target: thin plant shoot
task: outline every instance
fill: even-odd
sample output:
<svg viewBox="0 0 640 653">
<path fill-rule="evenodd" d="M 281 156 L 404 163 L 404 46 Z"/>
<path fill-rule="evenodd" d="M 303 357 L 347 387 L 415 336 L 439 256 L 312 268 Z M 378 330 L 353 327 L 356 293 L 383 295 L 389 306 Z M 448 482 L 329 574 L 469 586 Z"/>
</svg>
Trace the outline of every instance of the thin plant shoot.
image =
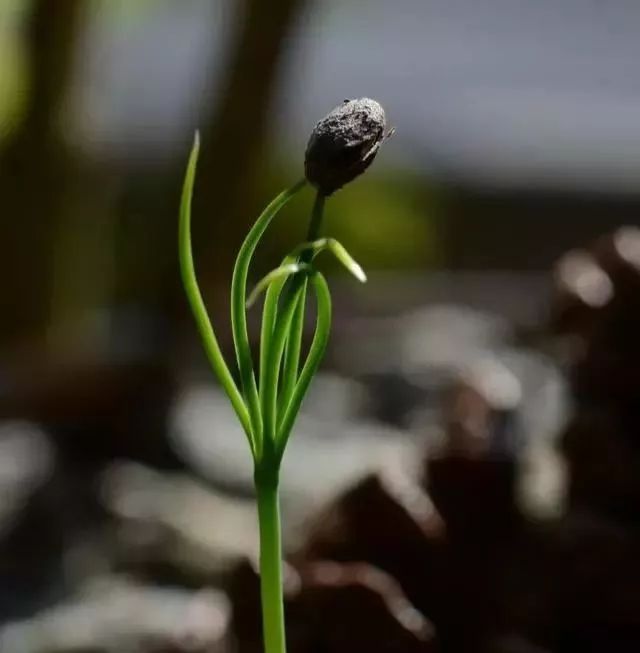
<svg viewBox="0 0 640 653">
<path fill-rule="evenodd" d="M 284 653 L 286 649 L 282 585 L 282 555 L 278 490 L 281 462 L 299 410 L 327 347 L 331 324 L 331 295 L 325 278 L 316 266 L 316 256 L 325 251 L 329 252 L 360 282 L 366 281 L 365 273 L 338 241 L 320 235 L 326 201 L 329 196 L 366 170 L 375 157 L 380 146 L 392 131 L 387 131 L 384 111 L 376 101 L 365 99 L 345 101 L 316 124 L 308 143 L 305 158 L 305 178 L 281 193 L 268 204 L 247 235 L 236 258 L 231 283 L 231 323 L 235 354 L 233 373 L 225 361 L 197 282 L 191 245 L 191 204 L 200 144 L 196 135 L 187 166 L 180 206 L 179 227 L 179 258 L 182 281 L 208 360 L 230 401 L 247 438 L 254 464 L 254 477 L 259 517 L 261 602 L 265 653 Z M 307 184 L 315 188 L 307 239 L 284 257 L 280 266 L 269 273 L 247 294 L 250 264 L 254 253 L 271 222 L 285 205 Z M 247 311 L 264 292 L 258 372 L 252 356 L 247 327 Z M 308 351 L 303 357 L 302 340 L 309 290 L 314 294 L 317 308 L 314 335 Z"/>
</svg>

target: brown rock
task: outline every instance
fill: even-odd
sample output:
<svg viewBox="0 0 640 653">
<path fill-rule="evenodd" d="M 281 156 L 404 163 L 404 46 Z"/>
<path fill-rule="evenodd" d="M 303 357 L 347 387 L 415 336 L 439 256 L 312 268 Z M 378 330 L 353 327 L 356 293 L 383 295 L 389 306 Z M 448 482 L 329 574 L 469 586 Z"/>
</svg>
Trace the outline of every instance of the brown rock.
<svg viewBox="0 0 640 653">
<path fill-rule="evenodd" d="M 285 608 L 287 623 L 287 641 L 289 653 L 350 653 L 354 651 L 367 651 L 373 653 L 392 651 L 407 653 L 428 653 L 437 651 L 433 627 L 408 601 L 395 581 L 383 572 L 363 563 L 346 564 L 324 561 L 316 561 L 305 565 L 295 572 L 290 567 L 287 574 Z M 238 653 L 262 653 L 262 643 L 259 614 L 259 578 L 248 563 L 235 570 L 229 587 L 233 605 L 233 621 Z"/>
</svg>

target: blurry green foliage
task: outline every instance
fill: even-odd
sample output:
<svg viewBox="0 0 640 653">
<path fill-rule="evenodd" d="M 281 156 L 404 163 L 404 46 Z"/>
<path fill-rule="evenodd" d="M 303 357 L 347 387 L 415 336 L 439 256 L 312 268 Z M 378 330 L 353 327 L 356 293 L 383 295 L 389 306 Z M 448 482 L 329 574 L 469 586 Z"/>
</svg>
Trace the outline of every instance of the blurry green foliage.
<svg viewBox="0 0 640 653">
<path fill-rule="evenodd" d="M 367 269 L 396 269 L 401 270 L 422 268 L 437 262 L 438 247 L 436 230 L 437 218 L 437 199 L 424 182 L 411 175 L 404 175 L 395 173 L 383 177 L 372 175 L 353 184 L 343 191 L 336 194 L 328 205 L 326 224 L 326 231 L 340 241 L 349 242 L 352 255 Z"/>
<path fill-rule="evenodd" d="M 327 203 L 323 234 L 350 243 L 350 252 L 367 271 L 382 270 L 416 270 L 441 264 L 438 228 L 439 220 L 439 200 L 437 192 L 423 179 L 411 173 L 396 171 L 387 173 L 373 170 L 369 176 L 357 181 L 330 197 Z M 273 230 L 262 247 L 259 266 L 267 268 L 277 265 L 277 253 L 285 251 L 303 238 L 313 199 L 313 191 L 306 189 L 291 201 L 274 223 Z M 296 174 L 269 175 L 263 192 L 265 197 L 296 179 Z M 325 264 L 340 273 L 339 267 L 327 256 Z"/>
</svg>

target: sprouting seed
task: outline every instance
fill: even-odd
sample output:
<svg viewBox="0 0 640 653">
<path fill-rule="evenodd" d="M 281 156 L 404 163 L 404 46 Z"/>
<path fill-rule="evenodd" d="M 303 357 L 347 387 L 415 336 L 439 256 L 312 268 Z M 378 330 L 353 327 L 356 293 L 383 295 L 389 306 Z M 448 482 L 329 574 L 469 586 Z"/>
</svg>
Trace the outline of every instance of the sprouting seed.
<svg viewBox="0 0 640 653">
<path fill-rule="evenodd" d="M 281 193 L 269 203 L 250 230 L 239 251 L 234 267 L 231 284 L 231 329 L 236 357 L 235 375 L 225 361 L 197 282 L 191 243 L 191 207 L 200 139 L 196 136 L 187 167 L 180 207 L 179 234 L 179 263 L 184 286 L 209 361 L 232 405 L 246 435 L 253 460 L 260 533 L 260 573 L 265 653 L 285 653 L 285 640 L 282 576 L 282 561 L 278 491 L 281 462 L 299 410 L 326 350 L 331 326 L 331 296 L 327 282 L 313 261 L 318 253 L 327 250 L 360 282 L 367 281 L 364 271 L 339 242 L 330 237 L 319 237 L 326 197 L 365 171 L 373 160 L 382 142 L 392 134 L 386 130 L 384 109 L 372 99 L 346 100 L 317 124 L 311 135 L 305 157 L 306 178 Z M 284 206 L 306 185 L 308 180 L 316 190 L 306 240 L 284 257 L 282 264 L 264 277 L 247 297 L 249 270 L 253 254 L 271 222 Z M 249 340 L 246 309 L 265 290 L 260 341 L 260 364 L 256 370 Z M 307 290 L 316 296 L 316 316 L 314 336 L 303 361 L 301 357 Z"/>
<path fill-rule="evenodd" d="M 305 173 L 309 182 L 324 196 L 330 195 L 361 174 L 369 167 L 375 157 L 380 146 L 394 131 L 386 131 L 386 119 L 384 110 L 380 104 L 374 100 L 365 98 L 350 100 L 346 100 L 334 109 L 316 124 L 309 139 L 305 156 Z"/>
</svg>

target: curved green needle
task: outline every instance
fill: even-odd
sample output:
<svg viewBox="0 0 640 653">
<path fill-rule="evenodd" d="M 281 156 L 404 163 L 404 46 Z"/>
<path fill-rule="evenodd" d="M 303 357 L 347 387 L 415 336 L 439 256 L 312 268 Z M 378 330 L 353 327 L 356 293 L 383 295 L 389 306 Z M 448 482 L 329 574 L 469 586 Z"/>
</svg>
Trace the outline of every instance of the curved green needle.
<svg viewBox="0 0 640 653">
<path fill-rule="evenodd" d="M 199 151 L 199 136 L 196 132 L 185 175 L 181 198 L 179 224 L 179 260 L 181 276 L 187 298 L 194 316 L 208 359 L 230 401 L 248 438 L 254 457 L 256 452 L 254 437 L 248 410 L 226 364 L 209 318 L 197 281 L 193 258 L 191 238 L 191 211 L 192 197 Z"/>
<path fill-rule="evenodd" d="M 277 455 L 281 458 L 283 454 L 292 428 L 303 400 L 311 382 L 319 367 L 327 347 L 330 332 L 332 315 L 332 306 L 331 297 L 328 285 L 323 275 L 319 271 L 315 271 L 309 276 L 315 291 L 317 300 L 317 313 L 315 334 L 306 360 L 295 387 L 280 421 L 279 421 L 276 439 L 276 447 Z"/>
<path fill-rule="evenodd" d="M 233 337 L 243 393 L 248 406 L 251 421 L 257 441 L 262 439 L 262 419 L 259 399 L 247 330 L 246 313 L 246 291 L 248 272 L 251 259 L 260 240 L 271 221 L 285 204 L 306 184 L 306 180 L 301 180 L 291 188 L 280 193 L 264 210 L 248 234 L 241 247 L 237 257 L 233 272 L 231 288 L 231 320 Z"/>
</svg>

